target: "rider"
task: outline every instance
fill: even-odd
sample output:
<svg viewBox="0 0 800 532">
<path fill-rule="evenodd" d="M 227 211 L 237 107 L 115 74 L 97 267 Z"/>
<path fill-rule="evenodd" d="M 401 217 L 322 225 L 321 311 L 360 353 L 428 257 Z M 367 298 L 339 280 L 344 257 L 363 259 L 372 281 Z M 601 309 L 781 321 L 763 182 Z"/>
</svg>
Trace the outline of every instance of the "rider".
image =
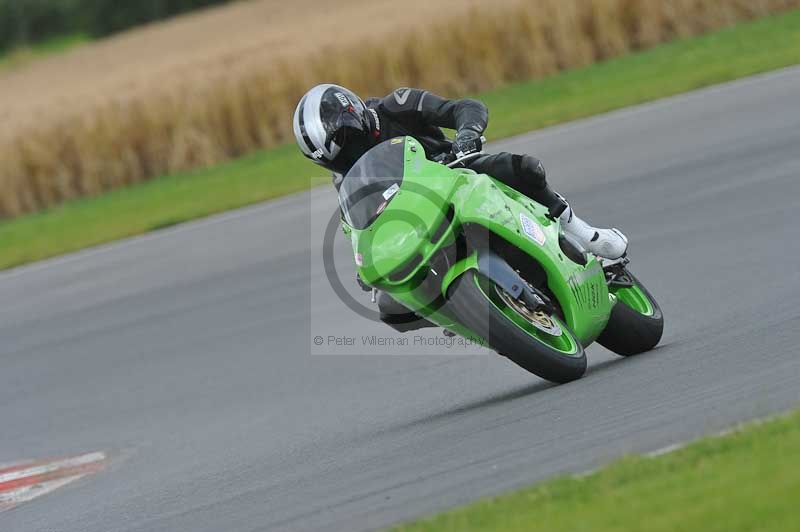
<svg viewBox="0 0 800 532">
<path fill-rule="evenodd" d="M 391 138 L 408 135 L 414 137 L 422 144 L 428 158 L 434 159 L 451 153 L 459 157 L 482 151 L 482 135 L 488 125 L 488 111 L 483 103 L 470 99 L 448 100 L 422 89 L 400 88 L 383 98 L 372 98 L 364 102 L 352 91 L 338 85 L 324 84 L 313 88 L 303 96 L 295 112 L 293 126 L 297 142 L 304 155 L 334 173 L 334 184 L 338 190 L 344 175 L 361 156 L 372 147 Z M 467 165 L 478 173 L 488 174 L 552 210 L 564 210 L 560 217 L 564 231 L 575 238 L 589 251 L 602 258 L 617 259 L 627 253 L 628 239 L 617 229 L 595 228 L 576 216 L 564 199 L 549 187 L 542 162 L 532 156 L 501 153 L 480 156 Z M 449 141 L 440 128 L 456 129 L 455 141 Z"/>
</svg>

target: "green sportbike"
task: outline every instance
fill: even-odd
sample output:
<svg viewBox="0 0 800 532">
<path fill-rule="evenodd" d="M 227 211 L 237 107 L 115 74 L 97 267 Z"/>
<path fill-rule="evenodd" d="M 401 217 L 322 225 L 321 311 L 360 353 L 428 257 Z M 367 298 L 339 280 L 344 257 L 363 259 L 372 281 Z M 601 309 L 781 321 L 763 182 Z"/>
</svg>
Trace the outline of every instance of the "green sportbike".
<svg viewBox="0 0 800 532">
<path fill-rule="evenodd" d="M 350 236 L 359 277 L 374 291 L 383 291 L 409 310 L 408 320 L 423 320 L 491 348 L 523 368 L 549 381 L 564 383 L 583 377 L 587 364 L 584 348 L 596 341 L 619 355 L 630 356 L 656 347 L 663 333 L 663 316 L 658 304 L 642 283 L 628 270 L 628 258 L 606 262 L 585 251 L 582 246 L 561 231 L 557 214 L 493 178 L 462 167 L 467 157 L 447 164 L 428 160 L 421 144 L 411 137 L 401 137 L 379 144 L 363 155 L 343 179 L 339 192 L 344 232 Z"/>
</svg>

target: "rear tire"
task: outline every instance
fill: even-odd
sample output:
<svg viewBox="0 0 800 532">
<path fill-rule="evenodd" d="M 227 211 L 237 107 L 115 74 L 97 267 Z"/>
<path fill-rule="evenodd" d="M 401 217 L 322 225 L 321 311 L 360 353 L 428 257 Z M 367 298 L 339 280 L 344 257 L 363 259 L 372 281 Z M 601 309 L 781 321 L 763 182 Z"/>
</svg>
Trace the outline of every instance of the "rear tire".
<svg viewBox="0 0 800 532">
<path fill-rule="evenodd" d="M 580 378 L 586 373 L 587 361 L 582 344 L 557 316 L 548 316 L 556 334 L 549 334 L 533 325 L 529 319 L 506 303 L 511 296 L 503 296 L 493 282 L 473 270 L 469 270 L 454 283 L 448 292 L 448 307 L 465 326 L 485 340 L 494 349 L 524 369 L 544 379 L 557 383 L 566 383 Z M 551 347 L 546 340 L 562 348 Z M 526 322 L 528 330 L 524 329 Z"/>
<path fill-rule="evenodd" d="M 663 314 L 657 302 L 643 284 L 632 274 L 626 270 L 627 274 L 633 282 L 635 286 L 646 299 L 653 312 L 648 308 L 645 314 L 642 309 L 626 303 L 625 298 L 618 293 L 618 300 L 612 310 L 611 317 L 604 331 L 598 339 L 597 342 L 620 356 L 632 356 L 652 350 L 661 341 L 664 325 Z"/>
</svg>

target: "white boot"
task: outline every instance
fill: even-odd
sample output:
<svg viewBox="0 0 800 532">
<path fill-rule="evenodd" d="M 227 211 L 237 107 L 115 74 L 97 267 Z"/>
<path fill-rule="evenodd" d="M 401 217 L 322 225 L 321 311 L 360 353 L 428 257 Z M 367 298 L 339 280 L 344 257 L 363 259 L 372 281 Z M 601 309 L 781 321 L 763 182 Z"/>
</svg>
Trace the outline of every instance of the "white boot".
<svg viewBox="0 0 800 532">
<path fill-rule="evenodd" d="M 560 218 L 563 230 L 569 235 L 575 238 L 590 252 L 600 257 L 613 260 L 621 258 L 626 254 L 628 246 L 627 237 L 617 229 L 602 229 L 593 227 L 575 215 L 572 209 L 569 205 Z"/>
</svg>

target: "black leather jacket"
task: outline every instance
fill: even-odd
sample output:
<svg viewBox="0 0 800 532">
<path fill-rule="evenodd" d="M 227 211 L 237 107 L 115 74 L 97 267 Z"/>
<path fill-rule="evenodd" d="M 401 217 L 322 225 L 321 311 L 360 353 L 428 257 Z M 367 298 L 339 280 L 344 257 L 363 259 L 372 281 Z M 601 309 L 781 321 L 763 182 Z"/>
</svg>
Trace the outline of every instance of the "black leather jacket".
<svg viewBox="0 0 800 532">
<path fill-rule="evenodd" d="M 458 131 L 468 127 L 482 135 L 488 124 L 489 113 L 485 105 L 477 100 L 467 99 L 450 100 L 421 89 L 411 88 L 400 88 L 383 98 L 373 98 L 366 101 L 367 108 L 372 110 L 377 143 L 396 137 L 408 135 L 416 138 L 423 146 L 430 159 L 451 151 L 451 143 L 440 128 L 445 128 Z"/>
<path fill-rule="evenodd" d="M 373 145 L 400 136 L 413 136 L 422 144 L 429 160 L 452 151 L 452 143 L 445 135 L 441 128 L 454 130 L 471 129 L 482 135 L 487 128 L 489 117 L 488 109 L 482 102 L 471 99 L 447 99 L 427 91 L 415 88 L 400 88 L 382 98 L 371 98 L 366 101 Z M 483 156 L 469 163 L 469 167 L 479 173 L 486 173 L 547 206 L 555 204 L 560 201 L 547 184 L 545 170 L 541 162 L 533 157 L 502 152 Z M 334 184 L 338 190 L 342 177 L 334 173 Z"/>
</svg>

